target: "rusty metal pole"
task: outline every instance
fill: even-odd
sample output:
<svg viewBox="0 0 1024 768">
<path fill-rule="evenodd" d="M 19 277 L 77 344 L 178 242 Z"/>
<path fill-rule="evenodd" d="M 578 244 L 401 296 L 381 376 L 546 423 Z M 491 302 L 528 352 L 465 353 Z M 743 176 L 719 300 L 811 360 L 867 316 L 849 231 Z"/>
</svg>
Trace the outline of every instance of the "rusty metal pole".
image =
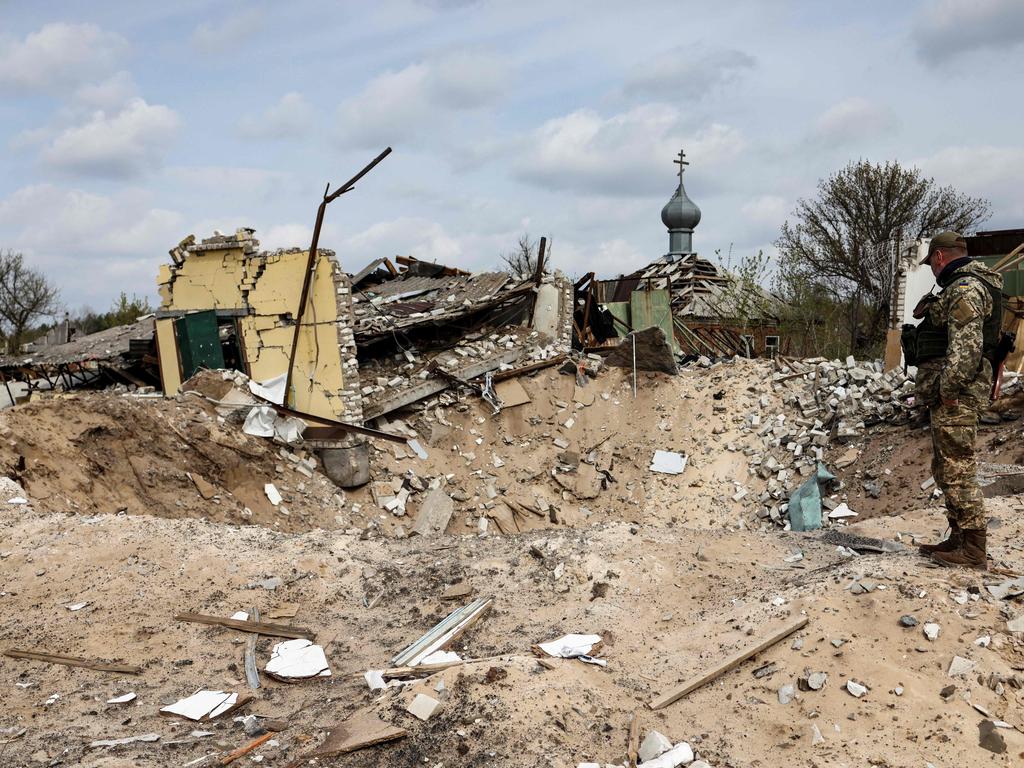
<svg viewBox="0 0 1024 768">
<path fill-rule="evenodd" d="M 287 405 L 292 388 L 294 368 L 302 322 L 308 301 L 309 292 L 316 266 L 317 247 L 327 205 L 341 195 L 351 190 L 357 182 L 393 151 L 389 146 L 352 178 L 332 193 L 328 194 L 330 184 L 326 188 L 318 210 L 312 238 L 295 320 L 295 327 L 289 359 L 283 405 Z"/>
</svg>

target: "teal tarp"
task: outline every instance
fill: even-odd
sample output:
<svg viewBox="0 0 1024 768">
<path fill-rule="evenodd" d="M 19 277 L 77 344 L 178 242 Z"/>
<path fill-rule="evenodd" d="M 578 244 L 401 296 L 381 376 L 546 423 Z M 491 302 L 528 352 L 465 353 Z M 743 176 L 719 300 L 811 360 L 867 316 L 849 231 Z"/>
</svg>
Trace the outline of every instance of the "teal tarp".
<svg viewBox="0 0 1024 768">
<path fill-rule="evenodd" d="M 819 529 L 822 525 L 822 486 L 837 479 L 827 469 L 823 463 L 818 462 L 815 474 L 809 478 L 791 495 L 788 506 L 788 512 L 792 531 L 806 531 Z"/>
</svg>

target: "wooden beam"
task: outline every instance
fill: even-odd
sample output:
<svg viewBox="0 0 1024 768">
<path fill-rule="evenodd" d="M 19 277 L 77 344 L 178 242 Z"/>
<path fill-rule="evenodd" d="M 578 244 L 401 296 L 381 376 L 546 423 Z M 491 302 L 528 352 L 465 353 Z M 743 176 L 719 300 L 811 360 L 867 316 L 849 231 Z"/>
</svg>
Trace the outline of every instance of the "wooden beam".
<svg viewBox="0 0 1024 768">
<path fill-rule="evenodd" d="M 650 709 L 657 710 L 665 707 L 740 665 L 745 661 L 765 650 L 807 625 L 808 617 L 801 616 L 786 623 L 759 641 L 736 652 L 706 671 L 690 679 L 682 685 L 647 703 Z"/>
<path fill-rule="evenodd" d="M 248 744 L 233 751 L 220 760 L 220 765 L 225 766 L 254 750 L 275 736 L 275 732 L 268 732 L 257 738 Z"/>
<path fill-rule="evenodd" d="M 141 674 L 143 668 L 135 666 L 114 664 L 76 657 L 65 656 L 43 652 L 25 651 L 14 649 L 6 649 L 3 653 L 8 657 L 32 660 L 47 663 L 86 668 L 99 671 L 136 675 Z"/>
<path fill-rule="evenodd" d="M 627 760 L 628 768 L 636 768 L 638 759 L 639 737 L 639 720 L 638 713 L 634 712 L 631 717 L 629 731 L 627 755 Z"/>
<path fill-rule="evenodd" d="M 206 624 L 275 637 L 315 640 L 316 635 L 314 631 L 306 628 L 256 621 L 239 620 L 191 613 L 179 613 L 174 618 L 179 621 Z"/>
</svg>

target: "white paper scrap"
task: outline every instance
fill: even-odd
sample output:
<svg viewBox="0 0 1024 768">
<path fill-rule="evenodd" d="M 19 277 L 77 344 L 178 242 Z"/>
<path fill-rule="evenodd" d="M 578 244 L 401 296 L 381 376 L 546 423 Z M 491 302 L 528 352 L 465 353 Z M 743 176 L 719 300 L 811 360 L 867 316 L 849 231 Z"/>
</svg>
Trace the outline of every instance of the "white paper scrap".
<svg viewBox="0 0 1024 768">
<path fill-rule="evenodd" d="M 118 704 L 130 702 L 136 698 L 136 694 L 133 692 L 129 692 L 129 693 L 109 699 L 105 702 L 108 704 Z"/>
<path fill-rule="evenodd" d="M 683 472 L 687 463 L 688 457 L 682 454 L 675 452 L 656 450 L 649 469 L 655 472 L 677 475 Z"/>
<path fill-rule="evenodd" d="M 294 639 L 279 643 L 272 648 L 272 655 L 265 668 L 266 672 L 282 678 L 306 678 L 318 676 L 330 676 L 331 674 L 323 648 L 307 639 Z"/>
<path fill-rule="evenodd" d="M 550 656 L 561 658 L 575 658 L 581 656 L 589 655 L 594 646 L 602 640 L 601 635 L 593 635 L 569 634 L 555 640 L 539 644 L 540 648 Z"/>
<path fill-rule="evenodd" d="M 65 607 L 69 610 L 73 612 L 79 611 L 84 608 L 90 604 L 90 602 L 86 601 L 67 605 Z"/>
<path fill-rule="evenodd" d="M 249 615 L 248 612 L 242 611 L 236 611 L 230 618 L 233 620 L 242 620 L 244 621 L 249 619 Z"/>
<path fill-rule="evenodd" d="M 208 715 L 215 717 L 213 713 L 220 714 L 237 700 L 237 694 L 231 694 L 221 691 L 200 690 L 192 695 L 160 709 L 161 712 L 178 715 L 192 720 L 197 721 Z M 223 706 L 230 698 L 231 702 L 227 706 Z"/>
</svg>

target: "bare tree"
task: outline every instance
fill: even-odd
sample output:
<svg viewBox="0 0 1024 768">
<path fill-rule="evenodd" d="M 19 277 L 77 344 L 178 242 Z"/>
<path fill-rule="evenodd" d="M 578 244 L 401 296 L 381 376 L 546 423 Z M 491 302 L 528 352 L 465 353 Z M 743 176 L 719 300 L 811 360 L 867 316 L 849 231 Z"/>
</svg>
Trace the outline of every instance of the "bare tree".
<svg viewBox="0 0 1024 768">
<path fill-rule="evenodd" d="M 0 255 L 0 321 L 8 352 L 17 352 L 26 331 L 32 323 L 46 316 L 55 314 L 58 310 L 58 289 L 40 272 L 27 266 L 21 253 L 8 250 Z"/>
<path fill-rule="evenodd" d="M 537 245 L 536 241 L 531 240 L 528 234 L 524 232 L 519 238 L 516 246 L 513 251 L 500 254 L 500 259 L 506 271 L 516 277 L 525 278 L 532 276 L 535 272 L 537 264 Z"/>
<path fill-rule="evenodd" d="M 789 289 L 810 284 L 847 306 L 849 314 L 850 350 L 874 343 L 883 333 L 897 267 L 896 253 L 900 239 L 913 240 L 948 228 L 969 233 L 990 216 L 990 204 L 985 199 L 970 197 L 949 186 L 942 187 L 915 168 L 906 169 L 894 161 L 878 164 L 863 160 L 851 163 L 819 184 L 815 199 L 799 199 L 793 214 L 793 223 L 784 222 L 776 245 L 779 251 L 778 291 L 785 296 L 796 291 Z"/>
</svg>

